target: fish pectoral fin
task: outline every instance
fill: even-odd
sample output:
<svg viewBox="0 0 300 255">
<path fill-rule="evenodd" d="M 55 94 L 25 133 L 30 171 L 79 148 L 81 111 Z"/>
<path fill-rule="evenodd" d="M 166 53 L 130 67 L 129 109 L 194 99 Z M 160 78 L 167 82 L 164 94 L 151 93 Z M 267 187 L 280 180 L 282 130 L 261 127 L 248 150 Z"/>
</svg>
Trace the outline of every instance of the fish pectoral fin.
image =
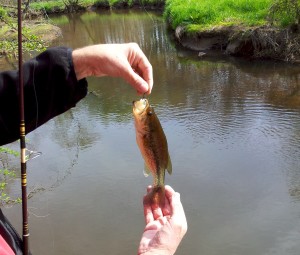
<svg viewBox="0 0 300 255">
<path fill-rule="evenodd" d="M 144 167 L 144 176 L 147 177 L 149 176 L 150 172 L 150 170 L 146 164 L 145 162 Z"/>
<path fill-rule="evenodd" d="M 168 156 L 168 161 L 167 170 L 170 175 L 172 174 L 172 165 L 171 160 L 169 154 Z"/>
</svg>

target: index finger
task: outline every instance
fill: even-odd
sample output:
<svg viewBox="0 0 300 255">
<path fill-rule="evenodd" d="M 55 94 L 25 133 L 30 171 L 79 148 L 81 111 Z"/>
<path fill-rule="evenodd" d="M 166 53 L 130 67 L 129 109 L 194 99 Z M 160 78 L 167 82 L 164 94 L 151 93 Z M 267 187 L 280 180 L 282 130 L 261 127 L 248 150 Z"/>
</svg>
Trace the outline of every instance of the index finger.
<svg viewBox="0 0 300 255">
<path fill-rule="evenodd" d="M 153 86 L 153 69 L 151 64 L 148 59 L 145 55 L 143 51 L 138 47 L 137 46 L 136 62 L 134 65 L 134 67 L 141 77 L 145 80 L 149 87 L 148 92 L 146 93 L 150 94 L 152 90 Z"/>
<path fill-rule="evenodd" d="M 138 67 L 141 73 L 142 78 L 145 80 L 149 87 L 147 94 L 150 94 L 152 90 L 153 86 L 153 71 L 152 66 L 146 57 L 142 58 L 141 58 L 138 64 Z"/>
</svg>

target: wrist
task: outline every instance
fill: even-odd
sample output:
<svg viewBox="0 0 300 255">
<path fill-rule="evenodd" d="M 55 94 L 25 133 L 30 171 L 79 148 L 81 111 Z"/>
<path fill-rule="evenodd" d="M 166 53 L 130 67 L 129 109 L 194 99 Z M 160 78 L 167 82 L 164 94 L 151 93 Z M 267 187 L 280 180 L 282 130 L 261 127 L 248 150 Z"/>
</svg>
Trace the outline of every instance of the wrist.
<svg viewBox="0 0 300 255">
<path fill-rule="evenodd" d="M 77 80 L 80 80 L 89 76 L 90 76 L 89 72 L 87 71 L 89 70 L 87 61 L 86 61 L 88 56 L 84 53 L 84 49 L 75 49 L 77 50 L 73 50 L 72 55 L 73 65 Z"/>
</svg>

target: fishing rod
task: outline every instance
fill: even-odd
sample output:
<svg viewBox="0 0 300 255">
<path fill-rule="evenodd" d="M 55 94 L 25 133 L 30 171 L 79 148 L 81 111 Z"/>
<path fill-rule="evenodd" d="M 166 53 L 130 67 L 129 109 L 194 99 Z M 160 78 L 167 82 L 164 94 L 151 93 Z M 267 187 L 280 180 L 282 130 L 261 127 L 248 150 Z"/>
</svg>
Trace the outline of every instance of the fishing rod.
<svg viewBox="0 0 300 255">
<path fill-rule="evenodd" d="M 25 130 L 25 125 L 24 102 L 24 94 L 23 75 L 22 42 L 22 17 L 21 0 L 18 0 L 18 51 L 19 73 L 19 96 L 20 118 L 20 139 L 21 161 L 21 178 L 22 200 L 22 206 L 23 228 L 22 234 L 23 240 L 23 245 L 22 249 L 23 251 L 23 255 L 28 255 L 29 232 L 28 223 L 27 197 L 27 178 L 26 167 L 27 169 L 26 162 L 26 153 Z"/>
</svg>

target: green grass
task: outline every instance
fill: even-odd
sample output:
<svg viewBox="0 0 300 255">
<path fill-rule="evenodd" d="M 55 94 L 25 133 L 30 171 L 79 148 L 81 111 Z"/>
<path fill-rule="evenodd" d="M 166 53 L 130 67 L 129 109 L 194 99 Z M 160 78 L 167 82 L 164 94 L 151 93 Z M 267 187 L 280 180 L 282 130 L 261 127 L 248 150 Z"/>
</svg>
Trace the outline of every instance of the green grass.
<svg viewBox="0 0 300 255">
<path fill-rule="evenodd" d="M 20 198 L 13 199 L 9 196 L 8 191 L 8 183 L 16 177 L 16 173 L 14 170 L 10 170 L 6 168 L 2 168 L 0 167 L 0 206 L 2 205 L 14 203 L 18 203 L 22 202 Z M 19 152 L 8 148 L 6 147 L 0 147 L 0 166 L 2 166 L 3 167 L 9 163 L 4 160 L 5 159 L 1 159 L 1 154 L 13 155 L 11 156 L 16 157 L 20 156 L 19 155 Z"/>
<path fill-rule="evenodd" d="M 78 5 L 82 7 L 97 6 L 107 7 L 126 6 L 133 6 L 134 4 L 138 4 L 142 6 L 153 5 L 159 5 L 163 4 L 166 0 L 79 0 Z M 63 1 L 61 0 L 48 0 L 50 1 L 45 1 L 31 2 L 30 7 L 31 8 L 36 10 L 40 10 L 48 12 L 48 13 L 59 12 L 63 11 L 65 9 L 65 5 Z"/>
<path fill-rule="evenodd" d="M 48 0 L 50 1 L 46 1 L 32 2 L 30 4 L 30 8 L 37 10 L 45 10 L 46 12 L 51 13 L 57 11 L 62 11 L 65 9 L 65 5 L 63 1 L 61 0 Z M 96 4 L 104 3 L 108 3 L 108 0 L 80 0 L 79 3 L 80 6 L 85 7 L 90 6 Z"/>
<path fill-rule="evenodd" d="M 165 12 L 165 16 L 169 21 L 172 27 L 175 28 L 180 25 L 192 25 L 192 29 L 220 25 L 227 25 L 240 24 L 250 26 L 266 24 L 267 18 L 272 0 L 184 0 L 166 0 Z"/>
<path fill-rule="evenodd" d="M 36 10 L 45 10 L 47 12 L 52 12 L 57 9 L 64 9 L 65 7 L 64 2 L 60 0 L 56 1 L 52 0 L 52 1 L 33 2 L 30 4 L 30 8 L 32 8 Z"/>
</svg>

